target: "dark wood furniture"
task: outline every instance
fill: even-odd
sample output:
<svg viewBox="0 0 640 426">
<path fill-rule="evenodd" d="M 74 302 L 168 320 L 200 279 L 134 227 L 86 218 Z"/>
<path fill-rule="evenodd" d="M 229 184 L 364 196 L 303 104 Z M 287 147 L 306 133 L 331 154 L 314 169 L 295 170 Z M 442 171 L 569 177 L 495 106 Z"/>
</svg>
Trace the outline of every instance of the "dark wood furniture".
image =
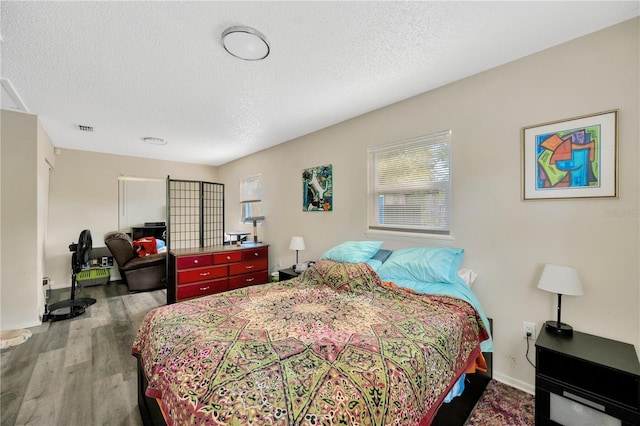
<svg viewBox="0 0 640 426">
<path fill-rule="evenodd" d="M 145 237 L 153 237 L 164 240 L 165 238 L 164 234 L 166 230 L 166 225 L 145 225 L 143 226 L 132 226 L 132 239 L 135 240 Z"/>
<path fill-rule="evenodd" d="M 268 268 L 268 245 L 260 244 L 252 244 L 239 246 L 221 246 L 187 249 L 169 250 L 167 294 L 167 303 L 173 303 L 178 301 L 239 288 L 251 285 L 267 283 L 269 279 Z"/>
<path fill-rule="evenodd" d="M 482 352 L 487 364 L 487 371 L 485 372 L 478 370 L 472 374 L 467 374 L 465 381 L 465 387 L 462 395 L 456 397 L 449 403 L 442 404 L 430 426 L 457 426 L 464 425 L 481 397 L 492 378 L 493 357 L 493 352 Z M 488 317 L 490 330 L 493 335 L 493 319 Z"/>
<path fill-rule="evenodd" d="M 293 268 L 287 268 L 285 269 L 279 270 L 279 281 L 283 281 L 291 279 L 296 277 L 300 274 L 293 270 Z"/>
<path fill-rule="evenodd" d="M 640 365 L 633 345 L 576 331 L 569 337 L 555 335 L 543 329 L 536 340 L 536 390 L 535 413 L 536 425 L 557 425 L 569 421 L 578 424 L 617 424 L 628 426 L 640 424 Z"/>
</svg>

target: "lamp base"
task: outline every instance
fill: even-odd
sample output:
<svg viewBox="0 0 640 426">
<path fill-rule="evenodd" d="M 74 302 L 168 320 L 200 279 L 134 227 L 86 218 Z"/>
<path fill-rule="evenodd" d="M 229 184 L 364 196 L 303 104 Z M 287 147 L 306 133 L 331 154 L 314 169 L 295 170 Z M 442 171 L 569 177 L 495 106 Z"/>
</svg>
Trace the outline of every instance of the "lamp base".
<svg viewBox="0 0 640 426">
<path fill-rule="evenodd" d="M 545 323 L 545 327 L 546 331 L 552 334 L 556 335 L 569 336 L 573 336 L 573 328 L 569 325 L 565 323 L 550 320 Z"/>
</svg>

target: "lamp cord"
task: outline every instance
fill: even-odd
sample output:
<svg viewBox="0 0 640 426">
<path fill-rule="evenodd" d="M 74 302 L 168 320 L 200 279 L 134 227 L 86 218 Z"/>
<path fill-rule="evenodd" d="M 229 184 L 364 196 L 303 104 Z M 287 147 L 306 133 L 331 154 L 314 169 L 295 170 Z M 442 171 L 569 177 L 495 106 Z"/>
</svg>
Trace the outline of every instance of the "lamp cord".
<svg viewBox="0 0 640 426">
<path fill-rule="evenodd" d="M 529 343 L 530 337 L 528 334 L 526 339 L 527 343 L 526 352 L 525 356 L 530 365 L 535 369 L 536 368 L 535 364 L 533 364 L 529 358 Z"/>
</svg>

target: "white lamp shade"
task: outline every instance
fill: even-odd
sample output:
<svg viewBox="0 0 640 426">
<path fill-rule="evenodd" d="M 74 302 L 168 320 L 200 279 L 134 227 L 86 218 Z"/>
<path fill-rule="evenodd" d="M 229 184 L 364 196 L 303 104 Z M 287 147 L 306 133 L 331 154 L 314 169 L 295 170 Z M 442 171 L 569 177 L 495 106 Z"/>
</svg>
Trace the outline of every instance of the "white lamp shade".
<svg viewBox="0 0 640 426">
<path fill-rule="evenodd" d="M 538 288 L 551 292 L 564 295 L 578 296 L 584 294 L 581 282 L 576 269 L 571 267 L 549 264 L 545 264 L 544 268 L 538 283 Z"/>
<path fill-rule="evenodd" d="M 293 236 L 291 240 L 289 248 L 291 250 L 305 250 L 305 244 L 303 238 L 304 237 L 297 236 Z"/>
</svg>

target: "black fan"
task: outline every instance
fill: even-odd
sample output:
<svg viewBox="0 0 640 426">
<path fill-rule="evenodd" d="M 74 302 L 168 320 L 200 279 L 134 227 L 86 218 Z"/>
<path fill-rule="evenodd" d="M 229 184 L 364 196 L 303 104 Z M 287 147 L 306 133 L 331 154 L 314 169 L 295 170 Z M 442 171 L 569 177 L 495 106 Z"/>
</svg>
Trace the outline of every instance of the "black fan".
<svg viewBox="0 0 640 426">
<path fill-rule="evenodd" d="M 92 239 L 90 230 L 83 230 L 80 234 L 78 243 L 73 243 L 69 245 L 69 249 L 72 253 L 71 266 L 72 264 L 72 277 L 71 294 L 69 299 L 47 306 L 43 320 L 61 320 L 75 317 L 84 313 L 87 306 L 93 304 L 97 301 L 92 298 L 76 298 L 75 294 L 77 282 L 77 274 L 82 271 L 82 266 L 89 262 L 92 248 Z"/>
</svg>

